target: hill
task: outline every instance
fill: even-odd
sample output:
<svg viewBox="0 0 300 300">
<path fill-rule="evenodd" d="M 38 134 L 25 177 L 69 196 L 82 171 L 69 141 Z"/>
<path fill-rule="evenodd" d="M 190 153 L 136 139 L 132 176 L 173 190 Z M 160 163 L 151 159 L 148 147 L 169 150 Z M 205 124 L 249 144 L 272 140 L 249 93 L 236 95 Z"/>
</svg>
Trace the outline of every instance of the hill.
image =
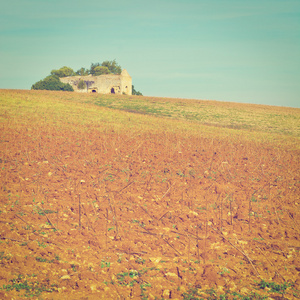
<svg viewBox="0 0 300 300">
<path fill-rule="evenodd" d="M 1 220 L 0 225 L 1 251 L 0 299 L 16 297 L 39 297 L 43 299 L 219 299 L 223 297 L 242 299 L 260 299 L 280 297 L 291 299 L 300 296 L 299 255 L 299 181 L 299 148 L 300 110 L 291 108 L 179 99 L 89 94 L 84 95 L 67 92 L 0 90 L 0 134 Z"/>
</svg>

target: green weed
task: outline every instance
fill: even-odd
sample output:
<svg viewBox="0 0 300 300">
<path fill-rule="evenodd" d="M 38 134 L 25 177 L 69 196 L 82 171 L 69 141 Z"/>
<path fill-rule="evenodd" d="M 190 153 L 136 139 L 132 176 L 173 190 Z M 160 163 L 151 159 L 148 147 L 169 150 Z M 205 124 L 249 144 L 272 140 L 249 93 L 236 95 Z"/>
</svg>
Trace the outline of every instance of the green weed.
<svg viewBox="0 0 300 300">
<path fill-rule="evenodd" d="M 269 292 L 274 293 L 279 293 L 283 295 L 285 293 L 286 289 L 292 286 L 292 284 L 288 283 L 278 284 L 274 282 L 267 282 L 263 280 L 261 280 L 258 284 L 258 289 L 263 289 L 268 288 L 270 289 Z"/>
<path fill-rule="evenodd" d="M 109 268 L 110 266 L 110 262 L 108 261 L 106 261 L 102 259 L 101 262 L 101 268 Z"/>
<path fill-rule="evenodd" d="M 30 282 L 26 279 L 25 281 L 25 276 L 23 275 L 18 275 L 18 277 L 13 279 L 11 279 L 9 284 L 5 285 L 1 288 L 0 289 L 6 291 L 10 291 L 15 290 L 18 292 L 24 291 L 24 295 L 21 295 L 29 298 L 38 297 L 44 292 L 51 292 L 49 293 L 56 291 L 58 286 L 55 284 L 50 284 L 50 283 L 49 279 L 42 283 L 37 281 L 30 281 Z"/>
<path fill-rule="evenodd" d="M 255 292 L 251 291 L 248 295 L 243 295 L 238 292 L 233 292 L 227 291 L 222 294 L 218 294 L 216 290 L 213 288 L 205 290 L 201 290 L 201 288 L 197 286 L 191 287 L 188 291 L 182 294 L 184 300 L 225 300 L 229 299 L 240 300 L 262 300 L 270 298 L 268 295 L 261 295 Z M 263 280 L 256 284 L 257 286 L 256 290 L 268 288 L 267 293 L 279 293 L 283 296 L 288 288 L 294 286 L 289 283 L 278 284 L 274 282 L 267 282 Z M 294 296 L 298 296 L 299 291 L 294 289 L 293 292 Z"/>
<path fill-rule="evenodd" d="M 4 252 L 0 252 L 0 261 L 2 261 L 4 259 L 8 260 L 11 259 L 11 255 L 5 255 L 5 253 Z"/>
</svg>

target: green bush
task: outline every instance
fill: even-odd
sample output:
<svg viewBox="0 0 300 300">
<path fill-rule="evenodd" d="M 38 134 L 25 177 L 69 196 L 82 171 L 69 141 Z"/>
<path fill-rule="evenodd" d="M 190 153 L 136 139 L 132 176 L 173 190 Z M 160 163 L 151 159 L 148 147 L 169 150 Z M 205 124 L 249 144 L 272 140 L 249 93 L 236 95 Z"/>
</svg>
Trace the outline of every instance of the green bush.
<svg viewBox="0 0 300 300">
<path fill-rule="evenodd" d="M 31 89 L 36 90 L 51 90 L 70 91 L 74 91 L 71 85 L 69 84 L 65 84 L 60 81 L 58 76 L 54 75 L 49 75 L 51 76 L 48 76 L 44 79 L 39 81 L 32 85 Z"/>
<path fill-rule="evenodd" d="M 135 90 L 134 86 L 132 84 L 132 95 L 138 95 L 143 96 L 141 92 Z"/>
<path fill-rule="evenodd" d="M 78 84 L 77 87 L 77 88 L 81 90 L 86 89 L 87 85 L 86 87 L 86 84 L 83 79 L 81 79 Z"/>
</svg>

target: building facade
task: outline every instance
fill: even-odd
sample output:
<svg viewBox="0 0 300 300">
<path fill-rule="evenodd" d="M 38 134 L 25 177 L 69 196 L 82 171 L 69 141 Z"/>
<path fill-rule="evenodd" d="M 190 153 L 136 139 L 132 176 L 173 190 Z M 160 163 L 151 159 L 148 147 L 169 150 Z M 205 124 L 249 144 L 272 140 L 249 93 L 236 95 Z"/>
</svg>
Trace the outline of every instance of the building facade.
<svg viewBox="0 0 300 300">
<path fill-rule="evenodd" d="M 72 76 L 59 78 L 61 82 L 70 84 L 73 88 L 75 92 L 88 93 L 114 94 L 123 94 L 132 95 L 132 78 L 125 69 L 118 75 L 112 74 L 108 74 L 96 76 L 89 75 L 87 76 Z M 83 80 L 86 86 L 82 89 L 78 89 L 78 85 L 81 80 Z"/>
</svg>

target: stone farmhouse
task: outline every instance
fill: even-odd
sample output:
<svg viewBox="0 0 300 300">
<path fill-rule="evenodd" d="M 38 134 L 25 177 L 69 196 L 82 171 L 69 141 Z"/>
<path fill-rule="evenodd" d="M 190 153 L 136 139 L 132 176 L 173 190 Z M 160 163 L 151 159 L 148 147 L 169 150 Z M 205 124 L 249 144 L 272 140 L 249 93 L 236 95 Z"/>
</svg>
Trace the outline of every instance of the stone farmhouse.
<svg viewBox="0 0 300 300">
<path fill-rule="evenodd" d="M 77 76 L 61 77 L 60 80 L 61 82 L 70 84 L 73 88 L 75 92 L 88 93 L 114 94 L 123 94 L 132 95 L 132 78 L 124 68 L 120 75 L 108 74 L 96 76 L 89 75 L 87 76 Z M 81 79 L 85 82 L 86 88 L 82 89 L 78 89 L 78 85 Z"/>
</svg>

